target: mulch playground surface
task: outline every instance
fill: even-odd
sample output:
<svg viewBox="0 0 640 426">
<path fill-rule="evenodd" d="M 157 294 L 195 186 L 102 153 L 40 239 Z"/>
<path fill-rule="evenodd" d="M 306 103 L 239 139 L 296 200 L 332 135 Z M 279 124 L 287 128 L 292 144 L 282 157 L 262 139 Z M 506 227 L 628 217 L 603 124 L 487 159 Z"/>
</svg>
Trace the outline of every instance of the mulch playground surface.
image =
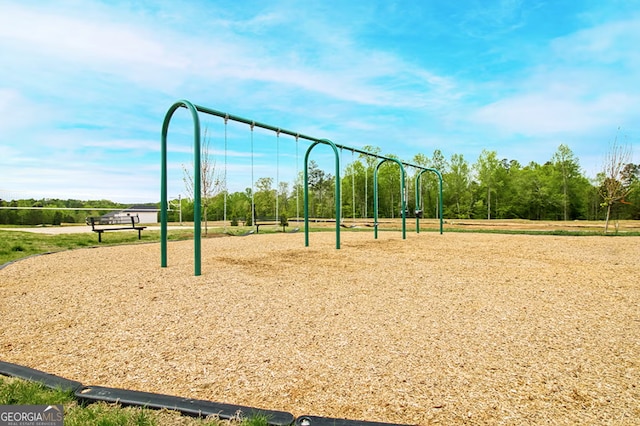
<svg viewBox="0 0 640 426">
<path fill-rule="evenodd" d="M 24 365 L 92 385 L 111 386 L 311 415 L 412 424 L 638 424 L 640 413 L 640 236 L 624 238 L 447 233 L 408 233 L 405 241 L 399 232 L 381 232 L 377 241 L 371 232 L 342 232 L 342 248 L 336 251 L 334 233 L 311 233 L 309 247 L 304 247 L 304 234 L 273 234 L 203 239 L 202 276 L 193 277 L 193 241 L 169 242 L 169 266 L 161 269 L 159 243 L 83 249 L 24 259 L 0 270 L 0 360 Z"/>
</svg>

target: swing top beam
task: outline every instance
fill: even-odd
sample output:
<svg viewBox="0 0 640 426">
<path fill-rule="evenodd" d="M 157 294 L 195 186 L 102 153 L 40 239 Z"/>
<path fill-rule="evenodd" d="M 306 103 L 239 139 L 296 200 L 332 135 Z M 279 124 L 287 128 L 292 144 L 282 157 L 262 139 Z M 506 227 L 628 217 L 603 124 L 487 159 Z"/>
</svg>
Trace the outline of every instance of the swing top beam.
<svg viewBox="0 0 640 426">
<path fill-rule="evenodd" d="M 248 119 L 240 116 L 231 114 L 195 104 L 193 104 L 197 111 L 210 115 L 219 117 L 224 119 L 246 124 L 250 126 L 272 131 L 277 133 L 291 136 L 299 139 L 303 139 L 314 143 L 318 142 L 326 145 L 326 139 L 317 138 L 278 127 Z M 374 157 L 380 160 L 391 160 L 402 163 L 403 166 L 412 167 L 421 170 L 436 172 L 438 170 L 406 162 L 398 159 L 394 159 L 349 146 L 339 144 L 334 142 L 334 144 L 337 148 L 347 150 L 356 153 Z M 188 108 L 184 105 L 181 105 L 181 108 Z"/>
<path fill-rule="evenodd" d="M 286 129 L 259 122 L 242 117 L 199 105 L 193 104 L 197 111 L 207 114 L 223 118 L 225 119 L 225 123 L 230 120 L 250 125 L 252 129 L 256 127 L 276 132 L 278 135 L 283 134 L 295 137 L 297 139 L 303 139 L 315 143 L 328 144 L 326 139 L 321 139 L 291 131 Z M 377 158 L 380 162 L 378 165 L 388 161 L 394 162 L 403 166 L 411 167 L 420 170 L 417 179 L 425 172 L 430 172 L 435 173 L 439 181 L 439 200 L 440 235 L 443 233 L 443 218 L 442 193 L 443 179 L 441 174 L 437 169 L 413 164 L 399 159 L 376 154 L 356 148 L 339 144 L 331 141 L 332 145 L 341 150 L 348 150 L 352 152 Z M 419 233 L 419 219 L 416 217 L 417 228 Z M 184 105 L 181 105 L 182 108 L 188 108 Z"/>
<path fill-rule="evenodd" d="M 326 139 L 321 139 L 302 134 L 278 127 L 256 121 L 210 108 L 194 104 L 197 111 L 207 114 L 223 118 L 225 119 L 225 123 L 230 120 L 250 125 L 252 129 L 256 127 L 276 132 L 278 135 L 283 134 L 295 137 L 297 139 L 303 139 L 315 143 L 328 144 Z M 443 179 L 441 174 L 437 169 L 413 164 L 399 159 L 380 155 L 356 148 L 339 144 L 332 141 L 330 142 L 337 148 L 343 150 L 348 150 L 354 153 L 362 154 L 376 158 L 381 161 L 378 165 L 388 161 L 391 161 L 401 165 L 414 168 L 420 170 L 417 179 L 419 180 L 421 176 L 424 172 L 430 172 L 435 173 L 439 181 L 439 206 L 440 234 L 443 234 L 443 218 L 442 193 Z M 416 225 L 419 233 L 419 219 L 416 217 Z M 184 105 L 181 105 L 182 108 L 188 108 Z"/>
</svg>

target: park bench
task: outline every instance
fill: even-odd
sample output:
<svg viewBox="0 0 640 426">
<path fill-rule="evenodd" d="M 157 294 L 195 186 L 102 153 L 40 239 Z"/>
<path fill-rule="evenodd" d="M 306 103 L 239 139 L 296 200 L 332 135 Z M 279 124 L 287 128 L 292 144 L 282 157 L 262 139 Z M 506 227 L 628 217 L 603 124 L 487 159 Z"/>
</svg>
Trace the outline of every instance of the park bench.
<svg viewBox="0 0 640 426">
<path fill-rule="evenodd" d="M 103 232 L 111 231 L 132 230 L 138 230 L 138 239 L 141 239 L 141 231 L 147 227 L 145 226 L 139 226 L 139 215 L 131 215 L 131 216 L 121 217 L 86 217 L 86 223 L 92 227 L 92 231 L 98 233 L 98 241 L 101 242 L 101 237 Z"/>
</svg>

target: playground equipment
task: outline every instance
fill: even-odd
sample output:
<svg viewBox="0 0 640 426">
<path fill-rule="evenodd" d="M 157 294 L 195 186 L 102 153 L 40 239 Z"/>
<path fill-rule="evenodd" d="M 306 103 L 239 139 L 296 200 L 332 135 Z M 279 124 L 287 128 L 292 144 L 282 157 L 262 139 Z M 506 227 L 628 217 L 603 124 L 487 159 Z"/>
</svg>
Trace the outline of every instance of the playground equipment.
<svg viewBox="0 0 640 426">
<path fill-rule="evenodd" d="M 194 177 L 201 177 L 201 134 L 199 113 L 202 113 L 223 118 L 225 123 L 225 195 L 226 191 L 227 137 L 226 126 L 229 120 L 249 125 L 251 129 L 251 157 L 252 217 L 255 217 L 253 162 L 254 141 L 253 136 L 254 128 L 257 127 L 275 132 L 279 151 L 280 134 L 284 134 L 295 137 L 297 155 L 299 138 L 312 142 L 305 153 L 304 162 L 304 204 L 305 246 L 309 246 L 309 186 L 308 179 L 309 157 L 312 150 L 319 145 L 327 145 L 333 150 L 335 161 L 335 183 L 336 250 L 340 248 L 341 209 L 340 160 L 339 149 L 345 149 L 355 153 L 371 156 L 380 160 L 376 168 L 375 180 L 379 166 L 384 162 L 391 161 L 399 165 L 402 179 L 402 236 L 406 239 L 406 204 L 404 184 L 405 175 L 404 166 L 408 166 L 424 171 L 435 171 L 441 180 L 440 174 L 435 170 L 416 165 L 351 147 L 337 144 L 327 139 L 320 139 L 241 117 L 194 104 L 187 100 L 179 100 L 168 109 L 163 122 L 161 138 L 161 267 L 167 267 L 167 135 L 170 122 L 176 111 L 180 108 L 184 108 L 189 111 L 193 122 L 193 140 L 194 158 L 193 163 L 194 189 L 194 275 L 201 276 L 201 179 Z M 375 210 L 375 236 L 377 239 L 377 204 Z M 442 212 L 440 210 L 440 232 L 442 235 L 443 227 Z M 374 186 L 374 200 L 377 200 L 377 180 Z M 442 210 L 442 191 L 440 191 L 440 207 Z M 419 224 L 417 220 L 416 225 L 419 233 Z"/>
<path fill-rule="evenodd" d="M 438 206 L 440 222 L 440 234 L 444 233 L 443 232 L 443 206 L 442 202 L 443 196 L 443 179 L 441 173 L 437 170 L 433 168 L 423 168 L 417 175 L 415 181 L 416 207 L 416 211 L 421 203 L 420 195 L 419 187 L 420 189 L 421 176 L 426 172 L 431 172 L 436 174 L 438 178 L 439 186 L 439 201 Z M 422 211 L 421 210 L 419 215 L 417 210 L 416 213 L 416 232 L 419 233 L 420 232 L 419 221 Z"/>
<path fill-rule="evenodd" d="M 406 239 L 406 210 L 405 187 L 405 170 L 402 162 L 396 159 L 390 158 L 385 158 L 379 162 L 374 170 L 374 235 L 377 240 L 378 234 L 378 172 L 381 165 L 388 161 L 397 163 L 400 168 L 401 176 L 401 206 L 402 228 L 402 235 L 403 239 Z"/>
<path fill-rule="evenodd" d="M 223 221 L 225 224 L 225 231 L 228 218 L 227 211 L 228 201 L 228 147 L 229 143 L 228 130 L 228 125 L 230 118 L 229 114 L 225 114 L 224 119 L 224 160 L 222 184 L 221 188 L 223 193 Z M 252 218 L 252 223 L 255 222 L 255 218 L 259 216 L 255 209 L 255 189 L 256 184 L 254 172 L 254 135 L 255 121 L 250 126 L 251 135 L 250 140 L 250 150 L 251 200 L 251 208 L 250 215 Z M 280 185 L 280 130 L 276 130 L 276 168 L 275 181 L 276 191 L 274 220 L 280 220 L 280 202 L 278 194 L 278 190 Z M 298 173 L 298 138 L 296 135 L 296 177 Z M 296 217 L 299 217 L 299 192 L 296 188 L 296 207 L 297 205 Z M 259 233 L 254 223 L 253 228 L 248 234 Z"/>
</svg>

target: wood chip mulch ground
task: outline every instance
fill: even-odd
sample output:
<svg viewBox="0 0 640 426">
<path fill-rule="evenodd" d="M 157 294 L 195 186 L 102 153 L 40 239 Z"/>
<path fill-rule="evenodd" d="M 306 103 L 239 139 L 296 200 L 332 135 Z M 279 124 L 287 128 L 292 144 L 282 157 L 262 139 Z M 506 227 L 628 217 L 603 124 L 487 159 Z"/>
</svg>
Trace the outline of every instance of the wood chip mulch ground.
<svg viewBox="0 0 640 426">
<path fill-rule="evenodd" d="M 382 232 L 377 241 L 371 232 L 342 233 L 342 248 L 336 251 L 334 233 L 311 233 L 309 247 L 304 247 L 304 234 L 268 234 L 203 240 L 202 277 L 193 277 L 193 242 L 169 243 L 169 268 L 161 268 L 159 243 L 76 250 L 26 259 L 0 270 L 0 358 L 88 384 L 127 388 L 313 415 L 410 424 L 640 424 L 640 238 L 541 236 L 453 233 L 409 233 L 404 241 L 399 232 Z"/>
</svg>

